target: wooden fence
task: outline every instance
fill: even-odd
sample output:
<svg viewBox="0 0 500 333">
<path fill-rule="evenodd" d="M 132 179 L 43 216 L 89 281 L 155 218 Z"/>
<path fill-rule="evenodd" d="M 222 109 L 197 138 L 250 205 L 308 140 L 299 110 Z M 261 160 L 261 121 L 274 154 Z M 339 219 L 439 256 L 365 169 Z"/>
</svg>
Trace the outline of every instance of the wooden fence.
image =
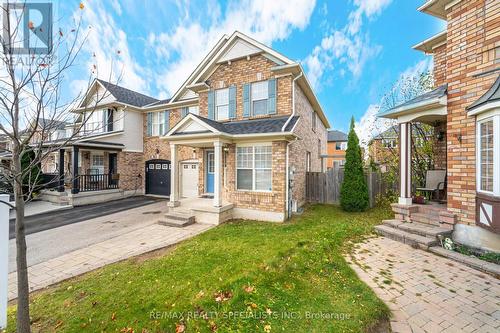
<svg viewBox="0 0 500 333">
<path fill-rule="evenodd" d="M 306 197 L 308 202 L 319 203 L 336 204 L 340 204 L 340 191 L 344 176 L 344 168 L 332 168 L 325 172 L 310 172 L 306 173 Z M 374 207 L 376 199 L 379 194 L 385 194 L 390 189 L 397 189 L 397 184 L 386 184 L 383 180 L 381 174 L 378 172 L 366 171 L 365 175 L 368 187 L 370 203 L 370 207 Z"/>
</svg>

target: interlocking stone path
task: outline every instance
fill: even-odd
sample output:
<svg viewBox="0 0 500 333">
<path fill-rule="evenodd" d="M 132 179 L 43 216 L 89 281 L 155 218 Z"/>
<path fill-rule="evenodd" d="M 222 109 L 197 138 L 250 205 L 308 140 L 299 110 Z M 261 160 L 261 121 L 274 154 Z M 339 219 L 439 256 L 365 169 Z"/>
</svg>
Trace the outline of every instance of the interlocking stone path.
<svg viewBox="0 0 500 333">
<path fill-rule="evenodd" d="M 70 252 L 60 256 L 29 267 L 28 268 L 30 287 L 30 291 L 34 291 L 48 286 L 61 281 L 118 261 L 165 247 L 172 245 L 196 235 L 214 226 L 213 225 L 197 223 L 183 228 L 168 227 L 156 224 L 152 224 L 116 237 Z M 17 297 L 16 276 L 16 271 L 9 274 L 8 290 L 9 294 L 9 301 Z"/>
<path fill-rule="evenodd" d="M 360 278 L 367 283 L 392 311 L 391 325 L 393 332 L 500 332 L 500 280 L 456 262 L 383 237 L 371 238 L 356 246 L 354 251 L 347 259 Z"/>
</svg>

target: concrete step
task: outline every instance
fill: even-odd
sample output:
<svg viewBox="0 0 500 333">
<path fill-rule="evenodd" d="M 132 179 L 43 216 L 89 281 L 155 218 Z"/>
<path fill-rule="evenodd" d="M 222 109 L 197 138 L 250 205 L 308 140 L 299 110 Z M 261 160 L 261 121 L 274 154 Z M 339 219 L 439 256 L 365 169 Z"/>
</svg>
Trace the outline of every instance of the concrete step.
<svg viewBox="0 0 500 333">
<path fill-rule="evenodd" d="M 158 221 L 158 224 L 167 226 L 176 227 L 181 227 L 181 228 L 192 224 L 195 223 L 195 216 L 191 214 L 182 213 L 178 212 L 170 212 L 165 214 L 163 218 Z"/>
<path fill-rule="evenodd" d="M 410 233 L 403 230 L 386 225 L 379 225 L 375 227 L 375 231 L 379 234 L 392 239 L 409 245 L 413 247 L 418 248 L 425 250 L 432 246 L 436 245 L 438 242 L 437 240 L 415 234 Z"/>
<path fill-rule="evenodd" d="M 438 215 L 422 213 L 412 213 L 410 216 L 410 220 L 413 222 L 426 224 L 430 225 L 439 226 L 439 217 Z"/>
<path fill-rule="evenodd" d="M 451 234 L 453 230 L 432 225 L 415 222 L 416 223 L 411 223 L 405 222 L 398 220 L 384 220 L 382 224 L 389 226 L 393 228 L 399 229 L 413 234 L 434 239 L 439 240 L 438 236 L 442 235 L 443 236 L 447 236 Z"/>
</svg>

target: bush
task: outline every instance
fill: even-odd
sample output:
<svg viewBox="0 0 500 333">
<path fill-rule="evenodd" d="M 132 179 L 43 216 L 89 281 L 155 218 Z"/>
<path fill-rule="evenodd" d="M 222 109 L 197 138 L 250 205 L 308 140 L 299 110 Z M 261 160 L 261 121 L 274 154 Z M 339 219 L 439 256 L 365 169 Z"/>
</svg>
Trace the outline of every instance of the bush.
<svg viewBox="0 0 500 333">
<path fill-rule="evenodd" d="M 344 177 L 340 193 L 340 203 L 343 210 L 351 212 L 356 212 L 365 211 L 369 205 L 369 195 L 363 169 L 363 163 L 359 144 L 359 140 L 354 129 L 354 119 L 352 117 L 350 131 L 348 137 L 348 144 L 346 152 L 346 159 Z"/>
</svg>

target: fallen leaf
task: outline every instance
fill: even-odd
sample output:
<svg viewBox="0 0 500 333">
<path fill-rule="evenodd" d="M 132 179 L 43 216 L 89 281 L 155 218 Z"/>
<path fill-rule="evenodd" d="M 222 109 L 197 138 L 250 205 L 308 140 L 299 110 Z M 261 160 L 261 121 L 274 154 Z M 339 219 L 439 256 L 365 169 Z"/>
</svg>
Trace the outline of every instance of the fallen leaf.
<svg viewBox="0 0 500 333">
<path fill-rule="evenodd" d="M 175 332 L 177 333 L 181 333 L 185 332 L 185 325 L 182 323 L 178 323 L 176 324 L 176 328 Z"/>
<path fill-rule="evenodd" d="M 204 292 L 201 290 L 197 293 L 196 298 L 202 298 L 204 296 Z"/>
<path fill-rule="evenodd" d="M 269 333 L 271 330 L 271 325 L 267 324 L 269 325 L 265 325 L 264 327 L 264 331 L 267 333 Z"/>
<path fill-rule="evenodd" d="M 113 313 L 111 317 L 112 322 L 113 321 L 116 320 L 116 313 Z"/>
<path fill-rule="evenodd" d="M 244 286 L 244 291 L 248 293 L 252 293 L 254 290 L 255 289 L 254 286 L 248 285 L 249 286 Z"/>
<path fill-rule="evenodd" d="M 59 320 L 58 320 L 55 326 L 53 327 L 56 329 L 60 327 L 61 325 L 62 327 L 63 321 Z"/>
<path fill-rule="evenodd" d="M 228 291 L 221 291 L 223 292 L 219 292 L 214 295 L 216 303 L 217 302 L 219 302 L 226 301 L 232 298 L 233 296 L 232 292 Z"/>
<path fill-rule="evenodd" d="M 216 332 L 218 327 L 217 326 L 215 322 L 211 321 L 210 322 L 210 328 L 211 332 Z"/>
</svg>

